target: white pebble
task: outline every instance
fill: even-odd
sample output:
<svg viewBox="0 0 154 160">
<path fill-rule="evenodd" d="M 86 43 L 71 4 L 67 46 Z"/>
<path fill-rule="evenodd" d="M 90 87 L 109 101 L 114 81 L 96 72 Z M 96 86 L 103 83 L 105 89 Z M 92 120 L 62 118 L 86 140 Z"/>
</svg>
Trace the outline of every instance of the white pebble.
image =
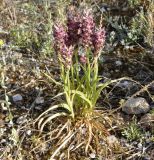
<svg viewBox="0 0 154 160">
<path fill-rule="evenodd" d="M 116 66 L 121 66 L 122 64 L 123 63 L 119 60 L 118 60 L 115 62 Z"/>
<path fill-rule="evenodd" d="M 90 155 L 89 153 L 90 158 L 95 158 L 96 157 L 95 153 L 91 153 Z"/>
<path fill-rule="evenodd" d="M 37 99 L 36 97 L 35 103 L 38 104 L 43 104 L 44 102 L 44 98 L 42 97 L 38 97 Z"/>
<path fill-rule="evenodd" d="M 30 136 L 31 134 L 31 130 L 27 130 L 26 134 Z"/>
</svg>

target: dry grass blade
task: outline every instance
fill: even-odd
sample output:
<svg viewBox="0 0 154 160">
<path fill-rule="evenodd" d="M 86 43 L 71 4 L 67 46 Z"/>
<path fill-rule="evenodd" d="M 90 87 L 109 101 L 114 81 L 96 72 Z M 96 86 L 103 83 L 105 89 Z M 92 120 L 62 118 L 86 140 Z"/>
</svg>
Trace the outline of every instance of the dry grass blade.
<svg viewBox="0 0 154 160">
<path fill-rule="evenodd" d="M 64 126 L 60 129 L 56 136 L 56 137 L 51 138 L 51 140 L 57 139 L 61 134 L 66 127 L 67 129 L 68 122 L 66 122 Z"/>
<path fill-rule="evenodd" d="M 65 94 L 65 92 L 61 92 L 63 93 L 60 93 L 50 99 L 54 99 L 61 96 Z"/>
<path fill-rule="evenodd" d="M 43 73 L 45 76 L 55 84 L 59 86 L 61 86 L 63 85 L 59 82 L 58 82 L 53 78 L 47 74 L 45 73 Z"/>
<path fill-rule="evenodd" d="M 73 149 L 71 150 L 74 151 L 78 149 L 78 148 L 82 146 L 85 142 L 82 142 L 79 144 Z"/>
<path fill-rule="evenodd" d="M 54 158 L 63 147 L 67 144 L 76 133 L 76 132 L 73 133 L 70 131 L 63 142 L 55 151 L 52 155 L 49 160 L 53 160 Z"/>
<path fill-rule="evenodd" d="M 40 131 L 42 132 L 45 125 L 53 119 L 60 116 L 67 116 L 67 113 L 61 112 L 63 113 L 56 113 L 51 116 L 45 120 L 43 124 L 41 126 Z"/>
<path fill-rule="evenodd" d="M 95 128 L 99 131 L 105 136 L 108 136 L 109 134 L 108 130 L 107 130 L 103 124 L 97 121 L 93 120 L 93 123 L 92 121 L 94 128 Z"/>
<path fill-rule="evenodd" d="M 59 105 L 56 105 L 52 106 L 44 112 L 35 120 L 34 124 L 39 121 L 40 118 L 50 111 L 52 111 L 59 108 L 61 106 Z"/>
<path fill-rule="evenodd" d="M 44 134 L 44 136 L 36 138 L 39 139 L 45 139 L 45 137 L 49 135 L 49 136 L 54 134 L 54 133 L 58 132 L 62 125 L 61 123 L 58 127 L 57 125 L 57 129 L 55 129 L 52 131 L 46 134 Z M 54 139 L 49 139 L 44 142 L 37 144 L 37 146 L 33 148 L 30 152 L 31 154 L 33 152 L 40 147 L 40 146 L 52 141 Z"/>
<path fill-rule="evenodd" d="M 44 117 L 40 118 L 40 120 L 38 122 L 38 128 L 41 128 L 41 125 L 44 119 L 47 119 L 45 118 L 50 117 L 50 115 L 45 115 Z"/>
<path fill-rule="evenodd" d="M 92 133 L 93 135 L 92 131 L 92 127 L 90 122 L 87 122 L 88 128 L 88 141 L 85 148 L 85 153 L 87 154 L 88 153 L 88 149 L 90 145 L 92 138 Z"/>
</svg>

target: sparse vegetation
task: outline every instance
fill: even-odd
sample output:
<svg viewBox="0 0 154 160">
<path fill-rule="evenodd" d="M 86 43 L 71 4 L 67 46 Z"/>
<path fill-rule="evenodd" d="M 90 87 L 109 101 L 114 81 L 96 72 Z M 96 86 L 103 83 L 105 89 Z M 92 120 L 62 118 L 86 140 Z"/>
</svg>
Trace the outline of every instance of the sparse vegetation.
<svg viewBox="0 0 154 160">
<path fill-rule="evenodd" d="M 80 0 L 76 1 L 68 0 L 48 0 L 16 1 L 2 0 L 0 3 L 0 159 L 5 160 L 33 160 L 37 159 L 48 160 L 58 159 L 58 160 L 111 159 L 152 159 L 154 150 L 154 124 L 153 119 L 154 111 L 153 107 L 154 103 L 154 14 L 154 4 L 153 0 L 129 0 L 125 1 L 99 0 L 95 1 L 91 0 Z M 125 110 L 122 108 L 128 104 Z M 126 111 L 130 105 L 130 111 Z M 141 105 L 138 100 L 143 102 Z M 136 111 L 140 108 L 140 112 Z"/>
<path fill-rule="evenodd" d="M 136 119 L 133 119 L 133 121 L 129 123 L 127 127 L 122 131 L 122 135 L 126 137 L 129 141 L 131 141 L 138 140 L 136 141 L 141 140 L 142 136 L 142 134 L 141 130 L 138 126 L 136 122 Z"/>
</svg>

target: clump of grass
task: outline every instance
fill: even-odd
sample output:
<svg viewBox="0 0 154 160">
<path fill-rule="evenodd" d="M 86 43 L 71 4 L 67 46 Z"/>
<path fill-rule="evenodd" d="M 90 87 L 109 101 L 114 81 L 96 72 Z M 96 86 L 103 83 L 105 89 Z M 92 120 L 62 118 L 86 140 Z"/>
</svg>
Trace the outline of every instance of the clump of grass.
<svg viewBox="0 0 154 160">
<path fill-rule="evenodd" d="M 137 124 L 136 119 L 133 119 L 133 121 L 129 123 L 127 127 L 123 129 L 125 130 L 122 131 L 122 135 L 128 139 L 130 141 L 138 140 L 142 137 L 142 133 L 140 128 L 139 128 Z"/>
</svg>

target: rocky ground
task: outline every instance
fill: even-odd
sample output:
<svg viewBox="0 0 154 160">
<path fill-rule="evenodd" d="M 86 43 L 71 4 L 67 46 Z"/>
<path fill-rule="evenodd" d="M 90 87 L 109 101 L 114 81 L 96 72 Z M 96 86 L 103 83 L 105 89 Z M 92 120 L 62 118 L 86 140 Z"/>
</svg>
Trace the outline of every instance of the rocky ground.
<svg viewBox="0 0 154 160">
<path fill-rule="evenodd" d="M 107 138 L 107 142 L 111 149 L 107 155 L 108 156 L 102 156 L 101 152 L 97 153 L 94 151 L 87 155 L 83 154 L 83 150 L 76 152 L 72 152 L 70 159 L 86 159 L 95 159 L 97 160 L 106 159 L 149 160 L 154 159 L 154 54 L 152 48 L 148 47 L 147 48 L 140 45 L 124 46 L 118 44 L 114 47 L 115 41 L 112 45 L 108 40 L 99 63 L 100 63 L 99 74 L 107 79 L 117 79 L 117 81 L 104 91 L 102 93 L 98 103 L 99 109 L 108 112 L 112 112 L 111 124 L 113 128 L 109 128 L 110 134 Z M 44 131 L 40 137 L 37 126 L 33 123 L 36 118 L 51 105 L 56 102 L 51 98 L 58 93 L 59 88 L 52 83 L 44 76 L 43 72 L 49 72 L 55 79 L 59 80 L 59 70 L 55 58 L 34 53 L 21 47 L 14 47 L 9 31 L 1 23 L 0 39 L 4 41 L 4 45 L 0 45 L 0 96 L 0 159 L 5 160 L 21 160 L 28 159 L 45 160 L 50 158 L 51 146 L 54 146 L 47 131 Z M 67 149 L 61 154 L 60 159 L 64 159 Z M 111 8 L 103 3 L 104 13 L 106 8 Z M 108 26 L 107 30 L 111 33 L 112 26 Z M 118 14 L 115 9 L 111 7 L 112 11 Z M 99 139 L 99 144 L 103 143 Z"/>
</svg>

